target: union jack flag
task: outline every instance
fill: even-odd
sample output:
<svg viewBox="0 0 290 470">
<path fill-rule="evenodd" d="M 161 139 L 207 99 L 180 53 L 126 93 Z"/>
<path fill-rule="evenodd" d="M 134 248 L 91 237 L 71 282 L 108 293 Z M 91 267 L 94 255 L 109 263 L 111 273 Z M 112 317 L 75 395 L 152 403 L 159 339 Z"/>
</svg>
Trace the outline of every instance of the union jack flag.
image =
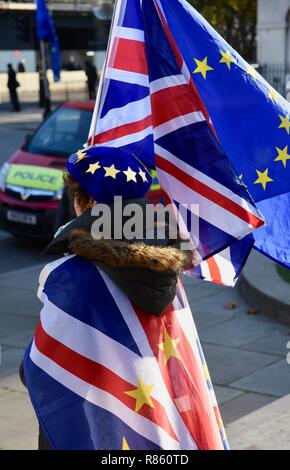
<svg viewBox="0 0 290 470">
<path fill-rule="evenodd" d="M 40 320 L 33 341 L 26 351 L 24 362 L 24 372 L 32 403 L 41 426 L 52 448 L 58 450 L 71 449 L 130 450 L 222 450 L 228 448 L 228 444 L 208 371 L 190 309 L 180 280 L 175 300 L 161 317 L 149 315 L 132 304 L 121 290 L 95 264 L 73 255 L 62 258 L 47 265 L 41 273 L 38 297 L 43 303 Z"/>
<path fill-rule="evenodd" d="M 195 253 L 196 267 L 188 271 L 189 275 L 227 285 L 234 285 L 253 245 L 253 239 L 250 233 L 265 222 L 242 182 L 238 177 L 219 143 L 207 109 L 196 88 L 191 74 L 186 65 L 170 31 L 160 1 L 121 0 L 116 2 L 115 13 L 101 90 L 96 105 L 87 145 L 100 144 L 126 148 L 134 153 L 146 164 L 157 169 L 158 178 L 167 201 L 182 214 L 185 230 L 190 235 L 197 249 Z M 198 205 L 198 214 L 190 207 Z"/>
</svg>

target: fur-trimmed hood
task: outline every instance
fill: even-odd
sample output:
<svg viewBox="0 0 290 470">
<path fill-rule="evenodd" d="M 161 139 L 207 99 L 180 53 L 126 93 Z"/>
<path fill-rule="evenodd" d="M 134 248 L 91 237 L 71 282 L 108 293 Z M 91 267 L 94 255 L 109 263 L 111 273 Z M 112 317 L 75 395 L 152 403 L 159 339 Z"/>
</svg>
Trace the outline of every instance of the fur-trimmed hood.
<svg viewBox="0 0 290 470">
<path fill-rule="evenodd" d="M 55 238 L 45 250 L 45 254 L 59 254 L 68 253 L 78 255 L 94 263 L 104 271 L 127 295 L 129 299 L 145 312 L 159 316 L 173 300 L 175 296 L 178 272 L 188 269 L 192 264 L 192 251 L 181 251 L 180 246 L 181 240 L 171 240 L 167 235 L 161 241 L 159 238 L 134 240 L 94 239 L 91 234 L 92 225 L 95 220 L 90 211 L 87 211 L 66 226 Z"/>
<path fill-rule="evenodd" d="M 190 253 L 186 251 L 182 251 L 173 245 L 169 246 L 159 246 L 151 245 L 142 241 L 129 244 L 125 241 L 107 239 L 94 240 L 88 232 L 80 229 L 76 229 L 71 232 L 69 246 L 69 251 L 94 262 L 103 264 L 113 268 L 145 268 L 157 272 L 173 271 L 176 272 L 184 270 L 191 265 L 192 258 Z"/>
</svg>

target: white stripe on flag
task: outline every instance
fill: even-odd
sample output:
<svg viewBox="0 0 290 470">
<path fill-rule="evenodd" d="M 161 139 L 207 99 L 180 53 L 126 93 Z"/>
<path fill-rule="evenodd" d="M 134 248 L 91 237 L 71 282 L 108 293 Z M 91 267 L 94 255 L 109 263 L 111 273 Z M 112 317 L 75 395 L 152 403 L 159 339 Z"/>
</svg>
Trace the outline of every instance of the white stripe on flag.
<svg viewBox="0 0 290 470">
<path fill-rule="evenodd" d="M 110 80 L 110 79 L 118 81 L 142 86 L 150 88 L 149 87 L 149 79 L 147 74 L 143 74 L 124 70 L 114 68 L 110 67 L 107 67 L 106 72 L 105 78 Z"/>
<path fill-rule="evenodd" d="M 126 124 L 133 123 L 144 119 L 151 115 L 151 111 L 150 96 L 149 96 L 137 101 L 129 103 L 123 107 L 110 109 L 105 116 L 98 120 L 97 127 L 97 134 L 99 134 Z"/>
<path fill-rule="evenodd" d="M 43 297 L 43 288 L 46 281 L 49 275 L 52 271 L 71 258 L 75 256 L 76 255 L 69 255 L 58 259 L 52 262 L 47 264 L 42 270 L 39 276 L 39 286 L 38 290 L 37 295 L 40 301 L 44 302 L 45 297 Z"/>
<path fill-rule="evenodd" d="M 231 248 L 229 247 L 214 256 L 214 259 L 220 271 L 222 284 L 229 286 L 233 286 L 237 283 L 236 274 L 231 258 Z"/>
<path fill-rule="evenodd" d="M 116 26 L 114 31 L 117 38 L 129 39 L 138 41 L 143 42 L 144 42 L 144 31 L 139 29 L 121 26 Z"/>
<path fill-rule="evenodd" d="M 47 299 L 41 312 L 41 320 L 42 326 L 47 334 L 77 353 L 107 368 L 127 382 L 133 385 L 137 385 L 137 377 L 141 377 L 145 384 L 148 379 L 144 377 L 151 371 L 150 382 L 154 384 L 154 388 L 151 394 L 160 404 L 164 405 L 164 385 L 160 383 L 160 378 L 159 373 L 156 377 L 156 359 L 153 354 L 144 358 L 135 353 L 120 343 L 111 338 L 95 328 L 77 319 L 61 310 Z M 171 412 L 171 420 L 175 433 L 179 432 L 174 428 L 175 416 Z M 169 403 L 168 408 L 173 405 Z"/>
<path fill-rule="evenodd" d="M 30 355 L 31 359 L 37 366 L 62 385 L 91 403 L 104 409 L 115 415 L 131 428 L 141 435 L 160 446 L 164 449 L 173 450 L 185 449 L 184 447 L 170 436 L 160 427 L 148 419 L 135 412 L 129 408 L 119 400 L 109 393 L 92 385 L 90 385 L 86 382 L 72 374 L 41 353 L 33 342 Z M 191 447 L 187 447 L 186 449 L 193 449 L 193 444 Z"/>
<path fill-rule="evenodd" d="M 192 324 L 193 323 L 192 314 L 188 315 L 188 308 L 183 309 L 179 309 L 176 313 L 179 325 L 190 345 L 193 353 L 198 359 L 197 361 L 200 373 L 204 378 L 205 370 L 204 372 L 203 367 L 200 357 L 200 353 L 197 344 L 198 339 L 196 330 L 194 331 Z M 212 406 L 217 406 L 217 402 L 215 394 L 213 388 L 209 388 L 207 384 L 205 378 L 204 380 L 204 396 L 208 396 L 210 402 Z M 214 411 L 212 408 L 211 413 L 211 417 L 213 424 L 215 421 Z M 215 426 L 212 427 L 215 429 Z"/>
<path fill-rule="evenodd" d="M 177 289 L 184 300 L 186 307 L 183 309 L 177 309 L 176 313 L 178 320 L 179 325 L 188 341 L 191 347 L 192 351 L 195 356 L 199 358 L 197 362 L 198 362 L 201 374 L 204 375 L 203 365 L 200 358 L 200 352 L 198 347 L 198 343 L 200 344 L 198 335 L 194 320 L 194 316 L 191 312 L 183 285 L 180 278 L 177 285 Z M 213 388 L 209 390 L 207 385 L 205 381 L 205 386 L 207 391 L 206 395 L 208 394 L 210 398 L 212 406 L 217 406 L 217 402 L 215 394 Z M 215 417 L 214 410 L 212 410 L 211 417 L 213 422 L 215 423 Z"/>
<path fill-rule="evenodd" d="M 261 218 L 261 215 L 258 210 L 247 201 L 238 195 L 234 193 L 228 188 L 224 186 L 204 173 L 203 173 L 192 166 L 181 160 L 165 149 L 157 144 L 154 144 L 155 155 L 156 154 L 162 157 L 166 160 L 170 162 L 182 170 L 187 174 L 193 177 L 202 183 L 213 189 L 222 195 L 228 198 L 249 212 L 257 217 Z"/>
<path fill-rule="evenodd" d="M 150 135 L 152 135 L 152 126 L 150 126 L 145 129 L 139 132 L 134 133 L 130 134 L 108 141 L 103 141 L 101 145 L 104 145 L 112 147 L 120 147 L 133 143 L 141 141 L 145 138 Z"/>
<path fill-rule="evenodd" d="M 196 192 L 166 172 L 157 168 L 158 178 L 161 187 L 165 189 L 170 198 L 183 205 L 197 218 L 195 205 L 199 205 L 199 217 L 214 226 L 237 239 L 241 239 L 252 231 L 252 225 L 215 203 L 211 201 L 204 196 Z M 193 205 L 193 209 L 191 211 L 191 205 Z M 231 200 L 235 200 L 233 196 Z"/>
<path fill-rule="evenodd" d="M 162 90 L 180 85 L 186 85 L 187 83 L 183 75 L 179 74 L 177 75 L 164 77 L 150 82 L 150 91 L 151 95 L 157 92 Z"/>
<path fill-rule="evenodd" d="M 186 64 L 184 63 L 186 62 L 183 62 L 182 71 L 183 76 L 184 76 L 187 83 L 189 83 L 191 80 L 191 75 L 188 69 Z"/>
<path fill-rule="evenodd" d="M 204 262 L 200 263 L 199 267 L 201 270 L 201 274 L 204 278 L 204 280 L 208 281 L 212 281 L 212 277 L 210 271 L 209 266 L 207 262 L 208 261 L 202 261 Z M 220 274 L 221 276 L 221 273 Z"/>
<path fill-rule="evenodd" d="M 150 346 L 146 335 L 139 321 L 129 300 L 123 293 L 111 280 L 106 274 L 99 269 L 102 276 L 120 311 L 134 339 L 138 346 L 141 353 L 144 358 L 154 356 L 153 352 Z M 163 389 L 163 399 L 162 403 L 170 420 L 172 426 L 180 440 L 181 449 L 193 449 L 197 448 L 195 443 L 179 414 L 163 380 L 157 361 L 155 361 L 150 370 L 150 378 L 152 373 L 158 377 L 158 380 Z"/>
<path fill-rule="evenodd" d="M 187 339 L 193 353 L 195 357 L 199 358 L 199 351 L 197 345 L 197 341 L 198 335 L 193 316 L 191 312 L 187 297 L 182 283 L 180 279 L 178 279 L 177 288 L 178 292 L 173 304 L 178 321 L 178 323 Z M 184 307 L 180 308 L 178 301 L 179 296 L 181 296 Z"/>
<path fill-rule="evenodd" d="M 190 125 L 198 122 L 205 121 L 205 117 L 201 111 L 192 112 L 185 115 L 176 117 L 154 128 L 153 133 L 154 131 L 154 139 L 155 141 L 160 138 L 176 130 Z"/>
</svg>

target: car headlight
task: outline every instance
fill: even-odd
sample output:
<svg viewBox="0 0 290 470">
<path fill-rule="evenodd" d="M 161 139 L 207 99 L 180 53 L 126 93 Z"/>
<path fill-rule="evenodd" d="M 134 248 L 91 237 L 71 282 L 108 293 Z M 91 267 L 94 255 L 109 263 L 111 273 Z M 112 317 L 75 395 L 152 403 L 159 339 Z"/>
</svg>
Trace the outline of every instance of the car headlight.
<svg viewBox="0 0 290 470">
<path fill-rule="evenodd" d="M 6 179 L 10 169 L 11 165 L 8 163 L 4 163 L 0 170 L 0 190 L 4 191 L 5 189 L 5 185 Z"/>
<path fill-rule="evenodd" d="M 64 190 L 64 186 L 60 187 L 55 193 L 55 198 L 59 200 L 61 200 L 63 195 Z"/>
</svg>

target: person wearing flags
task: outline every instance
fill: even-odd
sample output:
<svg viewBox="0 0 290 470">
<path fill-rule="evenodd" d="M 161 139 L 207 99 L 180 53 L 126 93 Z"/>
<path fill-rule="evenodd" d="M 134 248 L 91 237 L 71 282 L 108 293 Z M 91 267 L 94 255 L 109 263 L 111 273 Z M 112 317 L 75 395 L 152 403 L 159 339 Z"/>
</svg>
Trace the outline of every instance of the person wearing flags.
<svg viewBox="0 0 290 470">
<path fill-rule="evenodd" d="M 23 375 L 47 445 L 52 449 L 213 450 L 229 448 L 211 381 L 190 308 L 179 276 L 180 272 L 221 284 L 234 285 L 255 242 L 253 231 L 262 231 L 265 220 L 243 181 L 233 165 L 232 144 L 241 151 L 247 139 L 230 138 L 225 125 L 223 139 L 218 138 L 222 130 L 213 117 L 222 104 L 217 95 L 211 102 L 211 91 L 221 88 L 220 81 L 203 91 L 207 76 L 212 70 L 207 59 L 195 59 L 195 68 L 191 71 L 188 49 L 189 41 L 184 40 L 183 22 L 205 35 L 202 43 L 217 47 L 221 40 L 184 0 L 116 0 L 106 59 L 102 74 L 93 118 L 87 144 L 68 159 L 66 181 L 73 194 L 78 217 L 59 232 L 45 251 L 61 255 L 57 261 L 47 265 L 41 273 L 38 295 L 43 305 L 35 337 L 26 352 L 23 363 Z M 170 216 L 161 224 L 153 217 L 148 225 L 148 205 L 143 197 L 152 182 L 147 168 L 155 168 L 166 201 L 178 223 L 176 237 L 172 236 Z M 138 215 L 131 220 L 132 205 Z M 243 84 L 249 85 L 249 77 L 243 76 Z M 235 104 L 240 100 L 231 99 L 228 103 Z M 218 112 L 225 119 L 228 113 Z M 192 47 L 199 43 L 198 35 Z M 235 120 L 241 113 L 235 112 Z"/>
<path fill-rule="evenodd" d="M 135 203 L 140 207 L 145 219 L 147 205 L 144 196 L 151 183 L 150 174 L 144 165 L 132 154 L 123 150 L 99 146 L 76 152 L 68 159 L 66 181 L 73 194 L 76 211 L 79 216 L 61 230 L 45 251 L 59 254 L 60 258 L 46 266 L 41 273 L 38 295 L 43 305 L 34 339 L 26 351 L 22 368 L 22 378 L 28 389 L 40 426 L 40 449 L 142 449 L 146 450 L 169 449 L 222 449 L 228 447 L 207 369 L 188 305 L 177 273 L 192 266 L 192 251 L 181 251 L 181 238 L 170 239 L 168 229 L 160 236 L 163 226 L 155 221 L 153 235 L 126 239 L 124 227 L 128 221 L 126 215 L 121 222 L 121 231 L 116 234 L 115 227 L 110 228 L 115 238 L 109 235 L 98 237 L 94 225 L 99 218 L 93 215 L 100 206 L 110 208 L 109 219 L 118 225 L 120 212 L 114 213 L 114 197 L 122 197 L 123 213 Z"/>
</svg>

